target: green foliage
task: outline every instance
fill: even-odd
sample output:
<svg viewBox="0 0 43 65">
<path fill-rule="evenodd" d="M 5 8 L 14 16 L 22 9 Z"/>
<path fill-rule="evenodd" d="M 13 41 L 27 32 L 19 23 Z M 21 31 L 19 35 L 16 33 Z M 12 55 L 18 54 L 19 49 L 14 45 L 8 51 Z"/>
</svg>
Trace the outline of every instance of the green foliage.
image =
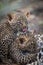
<svg viewBox="0 0 43 65">
<path fill-rule="evenodd" d="M 4 5 L 1 1 L 0 3 L 0 8 L 1 10 L 4 6 Z"/>
</svg>

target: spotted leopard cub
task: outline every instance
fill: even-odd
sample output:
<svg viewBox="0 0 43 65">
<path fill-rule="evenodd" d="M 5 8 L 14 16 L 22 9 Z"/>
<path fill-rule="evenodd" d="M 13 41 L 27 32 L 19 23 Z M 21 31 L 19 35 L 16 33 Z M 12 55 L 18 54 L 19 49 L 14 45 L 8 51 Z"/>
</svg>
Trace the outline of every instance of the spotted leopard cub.
<svg viewBox="0 0 43 65">
<path fill-rule="evenodd" d="M 24 14 L 20 12 L 15 12 L 8 14 L 8 20 L 13 29 L 15 33 L 22 32 L 26 32 L 28 28 L 28 23 L 26 18 Z"/>
<path fill-rule="evenodd" d="M 12 29 L 8 21 L 6 22 L 4 22 L 0 23 L 0 64 L 1 62 L 4 63 L 8 63 L 8 54 L 9 56 L 8 52 L 9 54 L 9 47 L 10 49 L 9 45 L 13 42 L 14 38 L 13 30 Z"/>
<path fill-rule="evenodd" d="M 24 64 L 22 65 L 27 64 L 33 62 L 37 60 L 37 52 L 38 52 L 36 40 L 32 34 L 26 33 L 27 34 L 22 33 L 24 34 L 20 34 L 20 35 L 16 37 L 15 41 L 11 44 L 12 47 L 10 49 L 10 54 L 13 60 L 14 60 L 18 63 L 16 64 Z"/>
</svg>

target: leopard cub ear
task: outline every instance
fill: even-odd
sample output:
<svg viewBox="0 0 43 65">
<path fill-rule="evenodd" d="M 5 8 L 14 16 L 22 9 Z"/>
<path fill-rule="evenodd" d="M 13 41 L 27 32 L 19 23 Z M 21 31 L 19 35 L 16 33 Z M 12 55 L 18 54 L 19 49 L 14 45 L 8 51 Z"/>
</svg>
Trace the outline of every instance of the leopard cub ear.
<svg viewBox="0 0 43 65">
<path fill-rule="evenodd" d="M 30 12 L 26 12 L 26 17 L 29 17 L 30 16 Z"/>
<path fill-rule="evenodd" d="M 12 16 L 13 15 L 9 14 L 7 16 L 10 22 L 12 20 Z"/>
</svg>

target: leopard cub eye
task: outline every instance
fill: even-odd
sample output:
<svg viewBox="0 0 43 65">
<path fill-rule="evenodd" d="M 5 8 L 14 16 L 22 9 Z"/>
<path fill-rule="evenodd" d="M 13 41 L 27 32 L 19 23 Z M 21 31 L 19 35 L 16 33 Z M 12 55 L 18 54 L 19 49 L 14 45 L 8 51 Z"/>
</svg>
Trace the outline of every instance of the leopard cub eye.
<svg viewBox="0 0 43 65">
<path fill-rule="evenodd" d="M 21 38 L 19 39 L 21 44 L 23 44 L 24 40 L 25 39 Z"/>
</svg>

